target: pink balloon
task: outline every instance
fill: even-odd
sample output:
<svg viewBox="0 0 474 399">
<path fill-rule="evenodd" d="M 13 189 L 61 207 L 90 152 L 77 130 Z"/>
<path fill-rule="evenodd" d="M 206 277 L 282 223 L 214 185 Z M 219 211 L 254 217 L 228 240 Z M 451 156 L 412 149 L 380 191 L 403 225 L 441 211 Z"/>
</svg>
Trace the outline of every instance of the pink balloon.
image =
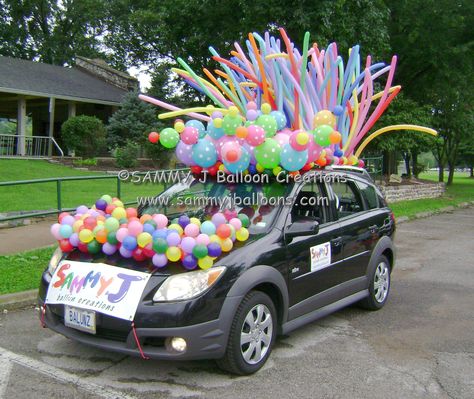
<svg viewBox="0 0 474 399">
<path fill-rule="evenodd" d="M 192 237 L 187 236 L 189 237 L 184 237 L 181 241 L 181 246 L 182 250 L 186 253 L 192 253 L 192 251 L 194 247 L 196 244 L 196 240 Z"/>
<path fill-rule="evenodd" d="M 323 148 L 318 144 L 314 142 L 314 137 L 311 133 L 309 136 L 310 140 L 309 139 L 308 154 L 308 162 L 315 162 L 319 157 Z"/>
<path fill-rule="evenodd" d="M 223 212 L 224 215 L 227 221 L 231 220 L 233 218 L 237 217 L 237 212 L 236 210 L 226 209 Z"/>
<path fill-rule="evenodd" d="M 207 246 L 210 242 L 210 239 L 208 235 L 206 234 L 200 234 L 196 237 L 196 241 L 195 239 L 197 245 L 203 245 Z"/>
<path fill-rule="evenodd" d="M 241 226 L 242 228 L 242 223 L 240 219 L 236 218 L 232 218 L 229 222 L 229 224 L 233 226 L 236 231 L 240 230 Z"/>
<path fill-rule="evenodd" d="M 128 229 L 124 227 L 120 228 L 119 228 L 116 233 L 116 237 L 119 242 L 123 242 L 123 240 L 129 233 Z"/>
<path fill-rule="evenodd" d="M 143 232 L 143 225 L 138 221 L 133 221 L 129 223 L 127 227 L 128 227 L 129 234 L 136 236 L 141 233 Z"/>
<path fill-rule="evenodd" d="M 161 214 L 156 214 L 152 217 L 153 219 L 157 225 L 157 229 L 161 229 L 166 227 L 168 224 L 168 219 L 165 215 Z"/>
<path fill-rule="evenodd" d="M 219 212 L 218 212 L 214 214 L 211 219 L 212 223 L 217 227 L 222 224 L 226 223 L 226 219 L 223 213 Z"/>
<path fill-rule="evenodd" d="M 237 142 L 226 142 L 221 148 L 221 154 L 222 160 L 226 162 L 233 163 L 237 162 L 241 157 L 242 153 L 242 149 L 239 143 Z"/>
<path fill-rule="evenodd" d="M 272 138 L 277 141 L 281 148 L 283 148 L 289 141 L 289 135 L 285 133 L 281 132 L 279 133 L 278 133 Z"/>
<path fill-rule="evenodd" d="M 52 225 L 50 229 L 51 234 L 53 235 L 55 239 L 60 240 L 63 238 L 59 232 L 61 225 L 58 223 L 56 223 Z"/>
<path fill-rule="evenodd" d="M 191 237 L 197 237 L 199 233 L 199 226 L 193 223 L 189 223 L 185 228 L 184 231 L 185 235 Z"/>
<path fill-rule="evenodd" d="M 198 140 L 199 136 L 199 132 L 196 128 L 189 126 L 187 127 L 185 127 L 185 128 L 181 134 L 181 139 L 185 144 L 189 145 L 196 144 Z"/>
<path fill-rule="evenodd" d="M 265 131 L 262 127 L 255 125 L 249 125 L 247 129 L 248 134 L 247 135 L 246 139 L 249 144 L 253 146 L 257 146 L 261 144 L 265 141 Z"/>
<path fill-rule="evenodd" d="M 72 226 L 76 219 L 72 216 L 71 215 L 67 215 L 63 217 L 61 221 L 61 224 L 67 224 Z"/>
</svg>

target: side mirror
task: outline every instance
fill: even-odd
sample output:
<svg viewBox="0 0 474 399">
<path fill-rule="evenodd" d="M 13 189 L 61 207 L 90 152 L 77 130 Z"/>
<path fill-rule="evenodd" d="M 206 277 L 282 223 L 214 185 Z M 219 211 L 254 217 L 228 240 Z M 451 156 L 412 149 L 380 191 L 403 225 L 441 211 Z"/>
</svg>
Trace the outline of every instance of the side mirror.
<svg viewBox="0 0 474 399">
<path fill-rule="evenodd" d="M 299 219 L 295 221 L 285 229 L 285 238 L 293 238 L 299 236 L 305 236 L 314 235 L 318 233 L 319 229 L 319 224 L 316 220 L 307 218 L 309 219 Z"/>
</svg>

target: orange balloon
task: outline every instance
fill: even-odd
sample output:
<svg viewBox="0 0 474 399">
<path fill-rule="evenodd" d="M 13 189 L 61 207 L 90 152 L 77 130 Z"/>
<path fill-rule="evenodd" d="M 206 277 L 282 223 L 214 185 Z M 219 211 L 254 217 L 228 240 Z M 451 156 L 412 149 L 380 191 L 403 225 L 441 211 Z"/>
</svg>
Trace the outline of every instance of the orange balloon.
<svg viewBox="0 0 474 399">
<path fill-rule="evenodd" d="M 342 138 L 342 135 L 337 131 L 335 130 L 331 132 L 329 136 L 329 141 L 330 139 L 331 144 L 337 144 L 341 142 Z"/>
<path fill-rule="evenodd" d="M 139 220 L 143 224 L 147 221 L 152 219 L 152 216 L 148 214 L 145 214 L 141 216 Z"/>
<path fill-rule="evenodd" d="M 325 166 L 327 162 L 325 157 L 321 157 L 316 161 L 317 165 L 319 165 L 321 167 Z"/>
<path fill-rule="evenodd" d="M 98 231 L 97 232 L 95 236 L 95 237 L 98 242 L 102 244 L 106 242 L 107 240 L 107 231 L 104 229 L 102 229 Z"/>
<path fill-rule="evenodd" d="M 130 208 L 126 208 L 126 217 L 129 219 L 133 217 L 137 217 L 137 210 L 135 208 L 129 207 Z"/>
<path fill-rule="evenodd" d="M 248 132 L 247 127 L 243 126 L 239 126 L 236 130 L 236 136 L 243 139 L 247 137 Z"/>
</svg>

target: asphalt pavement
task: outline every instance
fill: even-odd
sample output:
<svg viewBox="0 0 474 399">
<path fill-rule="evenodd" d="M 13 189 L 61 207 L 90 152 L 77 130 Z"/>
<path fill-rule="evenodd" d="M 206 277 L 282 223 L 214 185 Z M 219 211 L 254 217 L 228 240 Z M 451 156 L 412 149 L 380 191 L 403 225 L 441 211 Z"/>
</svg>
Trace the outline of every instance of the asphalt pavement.
<svg viewBox="0 0 474 399">
<path fill-rule="evenodd" d="M 355 307 L 345 309 L 278 339 L 276 346 L 267 365 L 255 375 L 244 377 L 230 376 L 220 371 L 211 361 L 178 363 L 143 360 L 97 350 L 76 343 L 41 327 L 34 308 L 0 314 L 0 397 L 29 399 L 33 396 L 53 398 L 282 398 L 474 398 L 474 207 L 400 224 L 397 233 L 398 256 L 392 278 L 391 296 L 386 306 L 378 312 L 368 312 Z"/>
</svg>

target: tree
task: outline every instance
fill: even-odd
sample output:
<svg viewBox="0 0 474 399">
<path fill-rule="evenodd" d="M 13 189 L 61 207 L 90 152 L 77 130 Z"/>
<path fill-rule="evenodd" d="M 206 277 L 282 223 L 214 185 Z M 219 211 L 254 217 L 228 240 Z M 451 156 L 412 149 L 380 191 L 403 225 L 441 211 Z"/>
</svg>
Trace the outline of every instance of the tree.
<svg viewBox="0 0 474 399">
<path fill-rule="evenodd" d="M 63 141 L 69 150 L 74 150 L 77 155 L 86 158 L 92 158 L 99 154 L 105 144 L 105 128 L 101 120 L 95 117 L 83 115 L 79 115 L 68 119 L 61 127 L 61 133 Z"/>
<path fill-rule="evenodd" d="M 71 65 L 74 61 L 75 55 L 82 55 L 88 57 L 100 57 L 105 58 L 105 54 L 102 50 L 100 37 L 104 34 L 105 7 L 107 3 L 103 0 L 0 0 L 0 55 L 40 61 L 47 63 L 59 65 Z"/>
</svg>

